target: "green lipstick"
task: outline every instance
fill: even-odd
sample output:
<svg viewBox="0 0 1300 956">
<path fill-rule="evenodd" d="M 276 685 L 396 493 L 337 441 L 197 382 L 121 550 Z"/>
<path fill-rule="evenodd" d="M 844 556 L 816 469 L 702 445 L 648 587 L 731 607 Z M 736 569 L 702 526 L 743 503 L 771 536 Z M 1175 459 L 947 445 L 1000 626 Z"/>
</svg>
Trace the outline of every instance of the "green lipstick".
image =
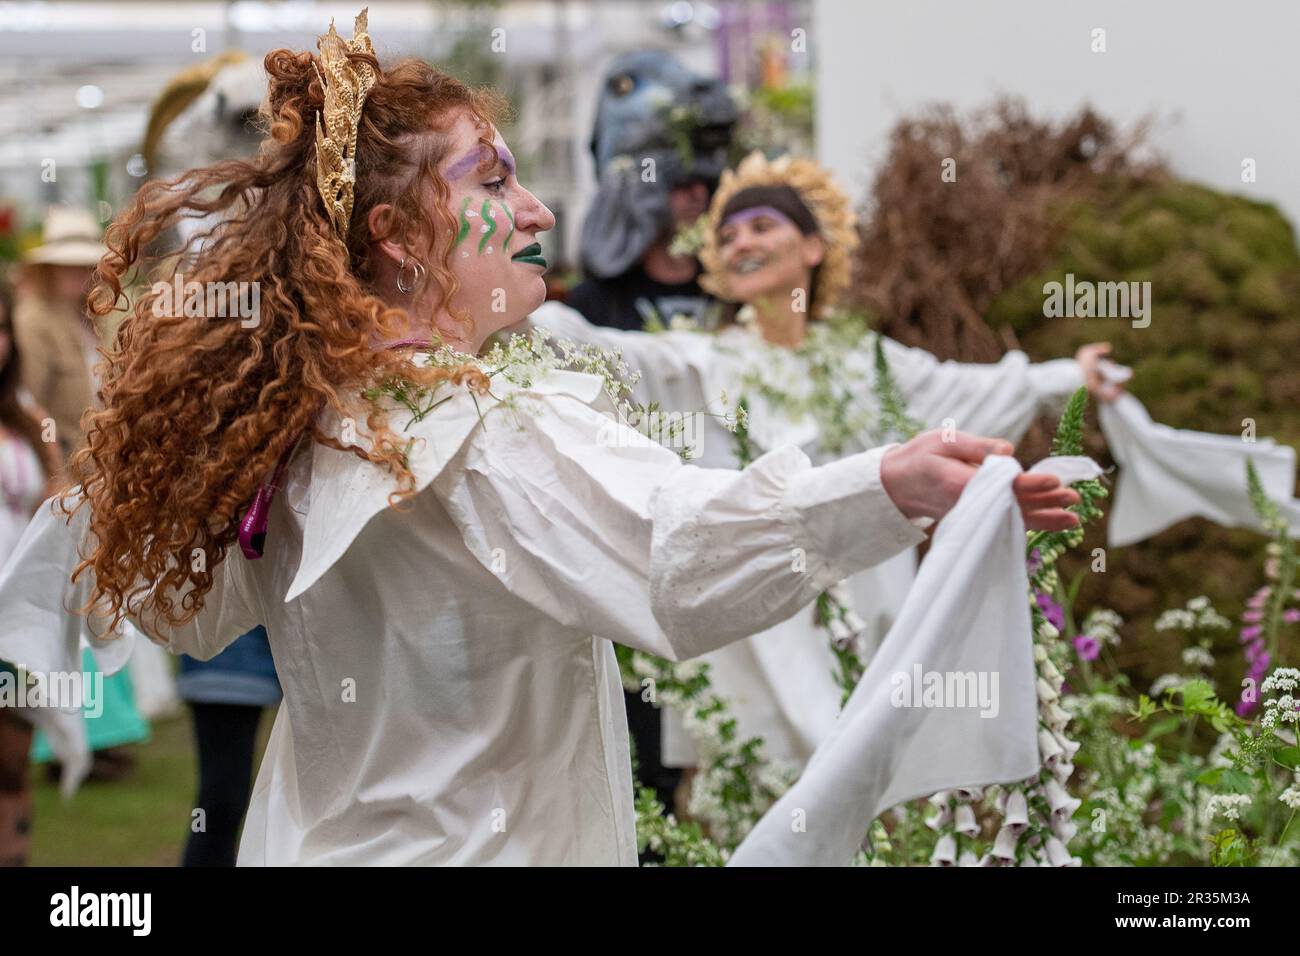
<svg viewBox="0 0 1300 956">
<path fill-rule="evenodd" d="M 512 257 L 512 261 L 522 262 L 541 266 L 544 270 L 547 266 L 547 261 L 542 255 L 542 250 L 539 243 L 534 242 L 521 250 Z"/>
</svg>

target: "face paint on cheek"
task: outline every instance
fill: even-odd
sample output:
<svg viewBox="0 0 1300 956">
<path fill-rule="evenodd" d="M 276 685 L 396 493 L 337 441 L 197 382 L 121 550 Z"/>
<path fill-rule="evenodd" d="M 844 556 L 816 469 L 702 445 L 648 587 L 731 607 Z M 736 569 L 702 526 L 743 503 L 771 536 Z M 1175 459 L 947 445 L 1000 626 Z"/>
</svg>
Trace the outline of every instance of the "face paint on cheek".
<svg viewBox="0 0 1300 956">
<path fill-rule="evenodd" d="M 482 255 L 492 235 L 496 233 L 497 225 L 491 209 L 491 200 L 484 200 L 479 214 L 483 220 L 482 235 L 478 247 L 478 253 Z"/>
<path fill-rule="evenodd" d="M 502 245 L 503 252 L 508 252 L 510 242 L 515 230 L 515 220 L 511 209 L 509 205 L 503 201 L 498 202 L 510 223 L 510 228 L 506 235 Z"/>
<path fill-rule="evenodd" d="M 465 197 L 462 206 L 460 214 L 460 225 L 452 248 L 459 246 L 469 235 L 471 227 L 468 219 L 467 212 L 470 201 L 470 197 Z"/>
</svg>

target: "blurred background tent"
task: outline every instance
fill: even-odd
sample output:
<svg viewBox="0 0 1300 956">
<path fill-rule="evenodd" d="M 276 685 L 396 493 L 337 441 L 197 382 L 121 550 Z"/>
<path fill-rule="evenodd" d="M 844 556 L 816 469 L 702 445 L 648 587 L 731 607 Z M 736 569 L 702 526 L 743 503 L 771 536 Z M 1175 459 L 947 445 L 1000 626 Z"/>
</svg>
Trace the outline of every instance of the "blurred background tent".
<svg viewBox="0 0 1300 956">
<path fill-rule="evenodd" d="M 303 0 L 129 0 L 112 4 L 85 0 L 0 4 L 0 260 L 13 259 L 24 228 L 40 222 L 45 205 L 56 202 L 88 205 L 106 223 L 146 177 L 185 169 L 188 158 L 210 152 L 201 141 L 224 123 L 239 124 L 249 100 L 249 84 L 266 52 L 277 47 L 312 49 L 324 23 L 349 23 L 359 7 L 350 3 Z M 517 113 L 505 132 L 520 163 L 520 176 L 557 215 L 557 228 L 542 239 L 548 259 L 562 266 L 576 262 L 579 227 L 596 186 L 589 143 L 600 79 L 615 56 L 633 49 L 662 49 L 694 71 L 722 77 L 748 109 L 738 148 L 760 142 L 805 152 L 812 150 L 812 43 L 791 44 L 790 35 L 811 23 L 813 0 L 716 0 L 712 3 L 653 0 L 383 0 L 368 3 L 379 56 L 421 56 L 469 82 L 492 84 L 507 94 Z"/>
</svg>

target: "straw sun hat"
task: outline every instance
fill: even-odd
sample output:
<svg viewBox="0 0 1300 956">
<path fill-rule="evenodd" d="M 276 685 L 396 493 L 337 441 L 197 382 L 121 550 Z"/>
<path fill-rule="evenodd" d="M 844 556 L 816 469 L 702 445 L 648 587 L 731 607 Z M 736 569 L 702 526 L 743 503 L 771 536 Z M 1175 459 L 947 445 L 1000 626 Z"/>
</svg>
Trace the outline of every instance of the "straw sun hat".
<svg viewBox="0 0 1300 956">
<path fill-rule="evenodd" d="M 23 257 L 25 263 L 92 267 L 96 265 L 107 250 L 102 241 L 99 225 L 89 212 L 76 208 L 56 205 L 49 207 L 42 232 L 42 244 L 28 251 Z"/>
</svg>

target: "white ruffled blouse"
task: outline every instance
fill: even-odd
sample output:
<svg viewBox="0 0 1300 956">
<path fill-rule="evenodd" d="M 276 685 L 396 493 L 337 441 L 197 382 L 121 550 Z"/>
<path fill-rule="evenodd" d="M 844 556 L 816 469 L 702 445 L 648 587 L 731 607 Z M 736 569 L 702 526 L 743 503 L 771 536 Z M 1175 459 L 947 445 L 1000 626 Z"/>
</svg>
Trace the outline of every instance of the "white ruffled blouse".
<svg viewBox="0 0 1300 956">
<path fill-rule="evenodd" d="M 626 719 L 611 639 L 673 660 L 703 654 L 789 617 L 842 577 L 913 547 L 923 535 L 893 504 L 879 482 L 880 448 L 816 468 L 798 447 L 775 448 L 744 471 L 699 468 L 611 419 L 612 407 L 594 376 L 556 371 L 523 388 L 494 377 L 492 399 L 461 391 L 409 428 L 418 494 L 398 510 L 388 507 L 392 476 L 355 456 L 315 444 L 298 452 L 273 503 L 264 558 L 253 562 L 232 551 L 217 568 L 201 614 L 168 637 L 171 650 L 208 659 L 255 624 L 265 624 L 284 694 L 248 813 L 238 861 L 242 864 L 636 864 L 635 833 Z M 66 585 L 87 515 L 84 507 L 66 529 L 45 504 L 0 576 L 0 658 L 34 669 L 71 666 L 81 626 L 62 612 L 65 601 L 85 602 L 88 576 Z M 805 555 L 806 571 L 792 571 L 794 553 Z M 97 645 L 119 664 L 122 649 Z"/>
</svg>

